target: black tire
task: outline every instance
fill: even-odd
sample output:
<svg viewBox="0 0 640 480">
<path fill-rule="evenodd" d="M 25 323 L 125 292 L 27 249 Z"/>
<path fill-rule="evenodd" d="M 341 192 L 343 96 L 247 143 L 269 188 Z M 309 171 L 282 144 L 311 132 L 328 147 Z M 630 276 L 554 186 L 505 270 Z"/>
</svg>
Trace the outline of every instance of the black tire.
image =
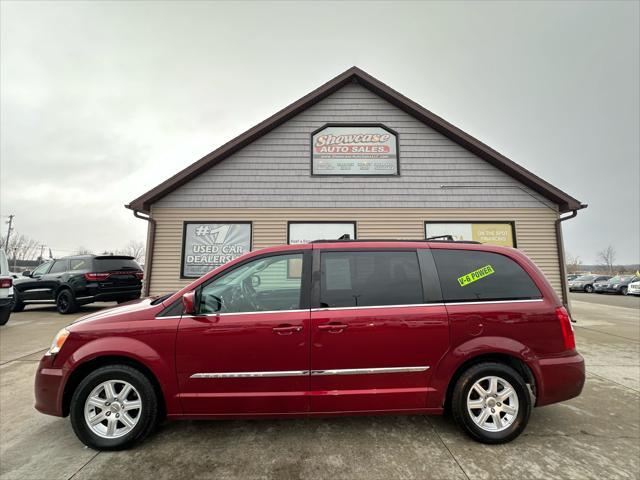
<svg viewBox="0 0 640 480">
<path fill-rule="evenodd" d="M 453 391 L 451 406 L 454 419 L 461 429 L 476 441 L 488 444 L 497 444 L 509 442 L 519 436 L 525 428 L 528 422 L 532 407 L 531 400 L 527 387 L 521 375 L 512 368 L 506 365 L 498 363 L 482 363 L 473 366 L 464 372 L 458 380 Z M 467 399 L 472 388 L 475 383 L 487 376 L 494 376 L 507 381 L 513 388 L 517 396 L 518 408 L 514 421 L 505 429 L 500 431 L 489 431 L 482 428 L 474 422 L 467 407 Z M 498 411 L 498 416 L 502 415 Z"/>
<path fill-rule="evenodd" d="M 56 296 L 56 305 L 57 311 L 61 314 L 67 314 L 74 313 L 78 311 L 79 307 L 74 294 L 71 290 L 67 289 L 62 289 Z"/>
<path fill-rule="evenodd" d="M 11 308 L 13 312 L 20 312 L 24 310 L 25 306 L 25 305 L 21 300 L 18 292 L 14 287 L 14 296 Z"/>
<path fill-rule="evenodd" d="M 627 296 L 628 294 L 628 287 L 624 286 L 622 288 L 621 286 L 620 292 L 622 295 Z"/>
<path fill-rule="evenodd" d="M 584 291 L 587 293 L 593 293 L 594 289 L 595 288 L 591 285 L 587 285 L 584 287 Z"/>
<path fill-rule="evenodd" d="M 126 365 L 113 365 L 98 368 L 85 377 L 75 390 L 71 399 L 70 412 L 71 423 L 74 431 L 79 440 L 89 447 L 98 450 L 119 450 L 126 449 L 141 441 L 149 435 L 155 426 L 158 415 L 158 400 L 153 386 L 148 378 L 138 370 Z M 85 402 L 90 393 L 99 385 L 107 380 L 126 381 L 138 391 L 142 407 L 139 413 L 140 417 L 131 431 L 118 438 L 104 438 L 92 431 L 85 420 L 84 414 Z"/>
<path fill-rule="evenodd" d="M 8 322 L 11 312 L 11 307 L 12 306 L 8 305 L 0 309 L 0 326 L 4 325 Z"/>
</svg>

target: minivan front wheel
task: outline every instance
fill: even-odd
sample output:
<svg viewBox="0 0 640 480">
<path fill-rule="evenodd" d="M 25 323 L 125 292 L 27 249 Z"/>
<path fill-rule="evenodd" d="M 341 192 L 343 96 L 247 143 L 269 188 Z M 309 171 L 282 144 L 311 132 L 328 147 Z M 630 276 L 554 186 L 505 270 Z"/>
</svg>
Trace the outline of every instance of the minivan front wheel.
<svg viewBox="0 0 640 480">
<path fill-rule="evenodd" d="M 495 444 L 509 442 L 518 436 L 526 427 L 532 406 L 530 397 L 525 383 L 519 373 L 507 365 L 496 363 L 481 363 L 470 368 L 461 375 L 454 389 L 452 399 L 452 409 L 454 418 L 458 424 L 469 436 L 482 443 Z"/>
<path fill-rule="evenodd" d="M 153 386 L 147 377 L 139 371 L 126 365 L 113 365 L 99 368 L 91 373 L 78 385 L 71 399 L 70 413 L 72 426 L 77 436 L 85 445 L 98 450 L 118 450 L 127 448 L 146 437 L 155 426 L 157 415 L 157 399 Z"/>
</svg>

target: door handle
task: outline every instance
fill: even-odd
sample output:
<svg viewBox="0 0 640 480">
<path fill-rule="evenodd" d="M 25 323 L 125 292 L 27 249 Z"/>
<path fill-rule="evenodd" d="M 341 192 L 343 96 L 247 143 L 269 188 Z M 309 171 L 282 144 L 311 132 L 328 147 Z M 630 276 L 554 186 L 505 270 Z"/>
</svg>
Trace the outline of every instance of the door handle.
<svg viewBox="0 0 640 480">
<path fill-rule="evenodd" d="M 303 330 L 303 326 L 294 326 L 286 324 L 285 324 L 273 328 L 272 331 L 277 334 L 282 335 L 289 335 L 293 333 L 297 333 L 302 331 Z"/>
<path fill-rule="evenodd" d="M 348 325 L 344 324 L 336 323 L 327 323 L 329 324 L 324 324 L 318 325 L 318 329 L 321 330 L 325 330 L 330 332 L 328 333 L 339 333 L 343 331 L 347 328 L 348 328 Z"/>
</svg>

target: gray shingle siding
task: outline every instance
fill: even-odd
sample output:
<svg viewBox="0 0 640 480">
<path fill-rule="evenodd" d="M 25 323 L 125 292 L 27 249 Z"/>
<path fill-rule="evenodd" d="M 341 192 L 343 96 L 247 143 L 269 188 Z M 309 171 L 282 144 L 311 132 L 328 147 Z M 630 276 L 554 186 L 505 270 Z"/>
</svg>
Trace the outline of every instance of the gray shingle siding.
<svg viewBox="0 0 640 480">
<path fill-rule="evenodd" d="M 488 163 L 360 85 L 349 84 L 167 195 L 153 205 L 157 207 L 208 207 L 212 208 L 253 207 L 363 207 L 496 208 L 557 208 L 551 202 Z M 310 134 L 328 122 L 382 123 L 399 133 L 400 177 L 311 177 L 310 172 Z M 441 185 L 452 186 L 458 185 L 462 188 L 442 188 Z"/>
</svg>

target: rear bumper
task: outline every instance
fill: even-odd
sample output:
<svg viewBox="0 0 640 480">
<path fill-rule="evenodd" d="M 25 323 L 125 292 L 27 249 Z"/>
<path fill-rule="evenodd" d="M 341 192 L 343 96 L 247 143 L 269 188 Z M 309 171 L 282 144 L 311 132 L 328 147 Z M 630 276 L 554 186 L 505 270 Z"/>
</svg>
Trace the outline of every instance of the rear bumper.
<svg viewBox="0 0 640 480">
<path fill-rule="evenodd" d="M 78 295 L 77 299 L 78 303 L 83 304 L 100 301 L 100 302 L 121 301 L 137 299 L 141 297 L 141 288 L 133 288 L 114 291 L 104 291 L 96 290 L 89 292 L 85 292 L 85 295 Z"/>
<path fill-rule="evenodd" d="M 544 359 L 539 360 L 540 375 L 541 377 L 538 386 L 538 397 L 536 406 L 541 406 L 563 401 L 576 397 L 581 394 L 585 381 L 585 366 L 583 357 L 577 353 L 566 357 L 560 357 Z"/>
<path fill-rule="evenodd" d="M 49 356 L 45 355 L 40 361 L 35 378 L 35 408 L 42 413 L 57 416 L 63 416 L 62 401 L 65 378 L 65 373 L 63 369 L 53 367 L 53 356 Z"/>
</svg>

